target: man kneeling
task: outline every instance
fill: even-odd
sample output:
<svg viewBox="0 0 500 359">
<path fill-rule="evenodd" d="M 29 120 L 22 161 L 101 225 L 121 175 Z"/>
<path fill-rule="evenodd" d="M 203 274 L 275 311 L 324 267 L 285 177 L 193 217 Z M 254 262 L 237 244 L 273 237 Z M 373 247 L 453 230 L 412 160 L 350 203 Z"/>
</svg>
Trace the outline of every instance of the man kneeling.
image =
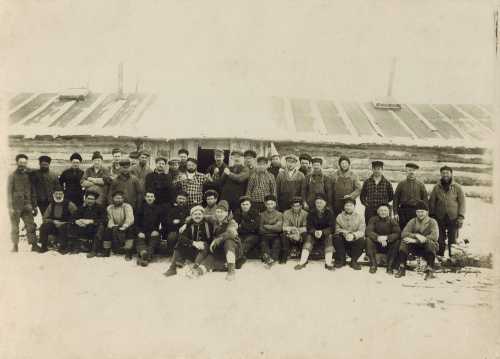
<svg viewBox="0 0 500 359">
<path fill-rule="evenodd" d="M 377 270 L 376 252 L 387 253 L 387 268 L 386 270 L 388 274 L 393 274 L 393 271 L 400 244 L 400 228 L 397 222 L 389 216 L 389 206 L 386 204 L 380 204 L 377 209 L 377 215 L 370 218 L 366 230 L 366 251 L 371 263 L 370 269 L 370 273 L 375 273 Z"/>
<path fill-rule="evenodd" d="M 346 198 L 344 204 L 344 210 L 337 216 L 335 234 L 333 241 L 334 246 L 336 251 L 335 256 L 335 267 L 339 268 L 344 266 L 346 263 L 346 252 L 351 258 L 350 266 L 356 270 L 360 270 L 361 266 L 357 261 L 363 252 L 365 245 L 364 235 L 365 233 L 365 222 L 362 216 L 354 211 L 356 202 L 351 198 Z"/>
<path fill-rule="evenodd" d="M 134 240 L 134 216 L 132 207 L 129 203 L 124 203 L 124 193 L 121 191 L 115 191 L 112 195 L 112 199 L 113 203 L 107 207 L 108 224 L 106 229 L 103 243 L 104 253 L 104 257 L 109 257 L 113 244 L 113 252 L 119 247 L 123 247 L 126 260 L 131 260 Z"/>
<path fill-rule="evenodd" d="M 155 202 L 155 194 L 151 191 L 146 191 L 144 199 L 146 199 L 136 213 L 135 225 L 137 232 L 137 238 L 136 247 L 138 255 L 137 258 L 137 264 L 143 266 L 147 266 L 154 258 L 155 251 L 158 246 L 160 238 L 160 232 L 159 228 L 161 219 L 161 209 Z"/>
<path fill-rule="evenodd" d="M 398 271 L 395 276 L 399 278 L 405 275 L 406 262 L 409 252 L 424 258 L 427 264 L 425 271 L 425 279 L 434 278 L 433 270 L 436 253 L 438 246 L 438 240 L 439 232 L 438 225 L 435 219 L 429 217 L 427 204 L 422 201 L 418 201 L 416 205 L 416 218 L 411 219 L 404 228 L 401 235 L 402 238 L 399 250 L 399 256 L 400 266 Z"/>
</svg>

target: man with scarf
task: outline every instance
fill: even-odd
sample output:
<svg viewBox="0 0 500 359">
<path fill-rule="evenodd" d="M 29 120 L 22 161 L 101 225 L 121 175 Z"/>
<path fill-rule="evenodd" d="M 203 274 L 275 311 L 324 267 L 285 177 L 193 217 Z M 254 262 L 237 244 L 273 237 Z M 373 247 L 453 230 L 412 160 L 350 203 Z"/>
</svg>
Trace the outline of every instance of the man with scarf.
<svg viewBox="0 0 500 359">
<path fill-rule="evenodd" d="M 365 224 L 367 224 L 370 218 L 376 215 L 377 208 L 381 204 L 389 204 L 393 199 L 394 193 L 392 185 L 383 175 L 383 167 L 384 165 L 382 161 L 372 161 L 372 175 L 363 183 L 360 194 L 360 201 L 365 207 Z"/>
<path fill-rule="evenodd" d="M 331 199 L 332 208 L 336 216 L 342 212 L 344 203 L 347 198 L 355 199 L 359 196 L 361 189 L 361 184 L 356 174 L 351 169 L 351 162 L 349 158 L 345 156 L 340 156 L 338 163 L 339 168 L 333 175 L 331 179 L 331 190 L 334 196 Z"/>
<path fill-rule="evenodd" d="M 210 181 L 207 182 L 204 187 L 204 191 L 210 190 L 214 190 L 220 193 L 221 182 L 221 177 L 224 171 L 227 166 L 224 160 L 224 150 L 218 148 L 214 150 L 214 163 L 209 166 L 207 170 L 207 173 L 209 177 Z"/>
<path fill-rule="evenodd" d="M 122 247 L 125 253 L 125 259 L 128 261 L 132 259 L 132 254 L 135 234 L 134 222 L 135 220 L 132 206 L 128 203 L 124 202 L 124 192 L 120 190 L 115 190 L 111 196 L 112 200 L 106 211 L 107 215 L 107 224 L 104 235 L 103 248 L 104 248 L 103 255 L 105 257 L 109 257 L 112 249 L 115 251 L 121 247 Z"/>
<path fill-rule="evenodd" d="M 64 197 L 64 192 L 61 186 L 58 183 L 53 190 L 53 198 L 43 214 L 43 222 L 40 229 L 40 252 L 42 253 L 48 251 L 48 236 L 53 234 L 56 238 L 59 253 L 64 254 L 68 253 L 68 249 L 72 247 L 71 239 L 69 236 L 69 229 L 74 221 L 73 217 L 77 210 L 78 209 L 76 205 Z"/>
<path fill-rule="evenodd" d="M 82 189 L 81 180 L 85 172 L 79 168 L 82 161 L 82 157 L 79 153 L 75 152 L 70 157 L 71 167 L 67 169 L 62 172 L 59 178 L 59 182 L 64 189 L 65 197 L 76 205 L 80 207 L 83 203 L 83 193 Z"/>
<path fill-rule="evenodd" d="M 135 176 L 130 173 L 130 159 L 124 159 L 120 161 L 121 173 L 114 179 L 109 187 L 109 193 L 110 195 L 108 199 L 109 203 L 112 203 L 112 195 L 117 191 L 121 191 L 123 194 L 125 202 L 131 205 L 134 210 L 139 208 L 143 200 L 142 195 L 141 186 L 139 180 Z"/>
<path fill-rule="evenodd" d="M 85 194 L 84 203 L 79 207 L 74 215 L 73 233 L 77 241 L 78 240 L 84 240 L 88 242 L 90 249 L 88 254 L 87 252 L 87 258 L 91 258 L 96 256 L 102 244 L 106 214 L 104 208 L 96 203 L 96 201 L 100 194 L 88 190 Z M 78 248 L 74 246 L 72 251 L 76 252 Z"/>
<path fill-rule="evenodd" d="M 39 169 L 32 172 L 32 178 L 36 191 L 37 199 L 37 203 L 41 213 L 44 214 L 52 199 L 53 190 L 57 183 L 59 184 L 58 176 L 50 170 L 51 157 L 45 155 L 39 156 Z"/>
<path fill-rule="evenodd" d="M 332 197 L 332 195 L 330 179 L 323 173 L 322 169 L 323 159 L 316 157 L 312 159 L 312 172 L 305 177 L 305 184 L 302 196 L 305 202 L 305 208 L 313 208 L 315 199 L 318 193 L 322 194 L 327 200 L 327 206 L 331 206 L 329 202 Z"/>
<path fill-rule="evenodd" d="M 226 201 L 229 205 L 231 211 L 235 211 L 239 206 L 239 198 L 245 194 L 246 189 L 249 176 L 249 170 L 242 162 L 242 152 L 238 150 L 233 150 L 231 153 L 231 157 L 233 165 L 225 168 L 221 177 L 221 188 L 220 199 Z"/>
<path fill-rule="evenodd" d="M 399 221 L 400 227 L 403 230 L 410 219 L 415 218 L 416 214 L 415 208 L 417 201 L 423 201 L 428 204 L 428 194 L 424 184 L 416 179 L 416 172 L 420 167 L 414 163 L 407 163 L 405 167 L 406 167 L 407 178 L 399 183 L 396 188 L 393 200 L 394 211 L 396 220 Z"/>
<path fill-rule="evenodd" d="M 268 195 L 272 195 L 276 196 L 276 184 L 275 179 L 273 175 L 267 171 L 267 158 L 262 156 L 257 159 L 257 166 L 249 178 L 246 192 L 246 196 L 250 197 L 252 203 L 252 207 L 260 213 L 265 210 L 264 198 Z"/>
<path fill-rule="evenodd" d="M 178 185 L 179 189 L 187 193 L 187 206 L 190 208 L 194 206 L 202 204 L 203 196 L 203 188 L 205 184 L 209 180 L 207 176 L 197 171 L 197 160 L 193 158 L 188 158 L 187 162 L 186 171 L 186 178 L 180 181 Z"/>
<path fill-rule="evenodd" d="M 303 194 L 305 186 L 305 176 L 297 167 L 298 158 L 292 154 L 290 154 L 285 157 L 286 164 L 286 168 L 278 174 L 276 181 L 276 188 L 279 210 L 283 212 L 291 207 L 293 200 L 297 195 L 303 198 Z"/>
<path fill-rule="evenodd" d="M 103 157 L 99 151 L 95 151 L 92 156 L 92 166 L 86 169 L 82 178 L 81 183 L 82 186 L 87 192 L 88 190 L 99 193 L 99 196 L 97 200 L 97 204 L 104 206 L 107 204 L 106 196 L 108 187 L 111 181 L 110 172 L 102 166 Z"/>
<path fill-rule="evenodd" d="M 12 252 L 18 252 L 19 234 L 19 225 L 21 218 L 24 223 L 26 229 L 28 242 L 31 246 L 31 251 L 37 251 L 36 226 L 34 219 L 37 213 L 36 191 L 27 166 L 28 157 L 24 154 L 18 154 L 15 159 L 17 167 L 15 171 L 8 176 L 8 189 L 7 198 L 9 213 L 11 228 L 11 240 L 13 244 Z"/>
<path fill-rule="evenodd" d="M 453 169 L 447 166 L 443 166 L 440 170 L 441 175 L 441 179 L 434 187 L 431 193 L 429 203 L 429 209 L 431 217 L 435 218 L 439 226 L 439 246 L 437 254 L 443 257 L 446 246 L 446 238 L 448 242 L 448 252 L 451 257 L 451 245 L 454 244 L 458 235 L 458 231 L 463 225 L 466 210 L 465 197 L 464 193 L 461 187 L 453 178 Z"/>
</svg>

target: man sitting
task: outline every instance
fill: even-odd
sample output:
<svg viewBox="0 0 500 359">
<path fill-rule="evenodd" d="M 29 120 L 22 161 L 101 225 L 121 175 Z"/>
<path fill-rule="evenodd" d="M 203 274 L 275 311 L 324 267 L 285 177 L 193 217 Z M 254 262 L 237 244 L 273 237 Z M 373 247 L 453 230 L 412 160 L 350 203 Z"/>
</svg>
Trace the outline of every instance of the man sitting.
<svg viewBox="0 0 500 359">
<path fill-rule="evenodd" d="M 43 214 L 43 222 L 40 229 L 40 242 L 41 246 L 40 251 L 42 253 L 48 251 L 48 235 L 55 235 L 59 249 L 59 253 L 66 254 L 72 243 L 68 243 L 69 240 L 68 231 L 73 220 L 73 216 L 77 209 L 76 205 L 65 198 L 63 188 L 57 183 L 53 189 L 52 200 Z"/>
<path fill-rule="evenodd" d="M 138 255 L 137 264 L 143 266 L 147 266 L 154 258 L 155 251 L 158 246 L 160 237 L 160 231 L 159 227 L 161 218 L 161 208 L 155 202 L 155 194 L 151 191 L 147 191 L 144 198 L 145 200 L 139 208 L 136 215 L 135 224 L 137 232 L 137 238 L 136 247 Z"/>
<path fill-rule="evenodd" d="M 188 222 L 180 235 L 173 254 L 169 268 L 164 274 L 167 277 L 177 274 L 177 264 L 184 260 L 191 260 L 195 265 L 199 265 L 208 254 L 209 248 L 213 235 L 213 225 L 208 222 L 210 221 L 204 218 L 204 209 L 200 206 L 196 206 L 191 209 L 190 215 L 191 220 Z"/>
<path fill-rule="evenodd" d="M 279 258 L 281 247 L 281 237 L 283 221 L 282 213 L 276 210 L 276 197 L 273 195 L 268 195 L 264 198 L 265 202 L 266 210 L 261 213 L 260 218 L 259 233 L 261 237 L 261 247 L 263 260 L 269 269 Z"/>
<path fill-rule="evenodd" d="M 417 201 L 416 206 L 416 218 L 411 219 L 402 231 L 401 238 L 402 238 L 399 250 L 399 269 L 395 276 L 398 278 L 404 276 L 408 254 L 411 253 L 424 258 L 427 264 L 425 271 L 425 279 L 429 279 L 434 277 L 433 272 L 433 268 L 436 254 L 438 247 L 438 240 L 439 232 L 438 225 L 435 219 L 429 217 L 427 204 L 423 201 Z"/>
<path fill-rule="evenodd" d="M 389 205 L 385 204 L 380 204 L 377 209 L 377 215 L 370 218 L 365 232 L 366 238 L 366 252 L 371 262 L 370 273 L 375 273 L 377 270 L 376 252 L 387 253 L 387 268 L 386 270 L 388 274 L 393 274 L 393 270 L 395 266 L 396 256 L 397 258 L 400 242 L 400 228 L 396 220 L 390 217 Z"/>
<path fill-rule="evenodd" d="M 246 257 L 250 251 L 260 243 L 259 231 L 260 219 L 260 214 L 252 205 L 250 197 L 246 196 L 242 196 L 240 199 L 240 207 L 233 213 L 233 218 L 238 224 L 238 231 L 239 237 L 242 243 L 242 258 L 241 263 L 237 263 L 239 268 L 246 259 Z"/>
<path fill-rule="evenodd" d="M 87 258 L 91 258 L 95 256 L 102 242 L 102 238 L 104 229 L 105 215 L 104 208 L 96 203 L 96 202 L 99 197 L 99 193 L 91 190 L 87 190 L 84 196 L 84 203 L 79 207 L 74 216 L 75 221 L 73 226 L 74 234 L 77 240 L 81 240 L 82 239 L 88 242 L 90 249 Z"/>
<path fill-rule="evenodd" d="M 164 230 L 164 240 L 166 237 L 167 243 L 167 254 L 171 255 L 175 246 L 176 245 L 179 233 L 179 228 L 184 224 L 187 217 L 189 213 L 189 209 L 187 206 L 187 193 L 183 191 L 177 192 L 175 203 L 167 209 L 166 218 L 166 228 L 162 230 Z"/>
<path fill-rule="evenodd" d="M 346 264 L 346 252 L 351 258 L 350 266 L 355 270 L 360 270 L 361 266 L 357 261 L 363 252 L 365 245 L 364 234 L 365 236 L 365 222 L 362 216 L 354 211 L 356 202 L 353 198 L 346 198 L 344 205 L 344 211 L 337 216 L 336 223 L 335 235 L 333 240 L 333 244 L 335 248 L 335 267 L 340 268 Z"/>
<path fill-rule="evenodd" d="M 125 254 L 125 260 L 132 260 L 132 253 L 135 234 L 134 225 L 134 217 L 132 205 L 124 202 L 124 193 L 119 190 L 112 193 L 112 203 L 107 208 L 108 223 L 105 231 L 103 244 L 105 257 L 110 257 L 111 247 L 115 252 L 119 247 L 123 247 Z"/>
<path fill-rule="evenodd" d="M 325 265 L 325 269 L 329 270 L 333 270 L 332 259 L 333 255 L 332 234 L 335 228 L 335 219 L 332 211 L 327 205 L 326 196 L 321 193 L 317 193 L 314 200 L 313 206 L 307 216 L 307 235 L 303 245 L 299 263 L 293 268 L 296 270 L 300 270 L 306 267 L 309 255 L 316 243 L 322 241 L 324 245 Z"/>
<path fill-rule="evenodd" d="M 290 247 L 291 243 L 295 243 L 299 245 L 305 242 L 307 235 L 307 218 L 308 212 L 302 208 L 302 197 L 297 196 L 292 199 L 292 207 L 283 213 L 283 232 L 281 236 L 281 243 L 282 251 L 280 259 L 280 263 L 283 264 L 287 262 L 290 251 Z"/>
</svg>

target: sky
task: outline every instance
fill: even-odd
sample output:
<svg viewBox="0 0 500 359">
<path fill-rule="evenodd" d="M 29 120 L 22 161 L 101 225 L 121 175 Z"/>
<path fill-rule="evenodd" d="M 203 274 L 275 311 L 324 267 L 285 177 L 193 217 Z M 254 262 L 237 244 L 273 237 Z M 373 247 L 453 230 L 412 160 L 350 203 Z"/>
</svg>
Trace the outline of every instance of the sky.
<svg viewBox="0 0 500 359">
<path fill-rule="evenodd" d="M 0 43 L 5 51 L 0 52 L 0 63 L 4 64 L 2 84 L 9 91 L 58 91 L 65 88 L 89 85 L 92 91 L 116 91 L 118 64 L 124 62 L 126 91 L 134 91 L 137 84 L 140 91 L 161 93 L 173 96 L 209 95 L 234 96 L 278 96 L 354 100 L 369 100 L 386 94 L 392 57 L 397 57 L 393 94 L 400 101 L 421 102 L 492 103 L 493 94 L 494 56 L 493 1 L 389 0 L 309 1 L 236 1 L 151 1 L 62 1 L 58 0 L 40 1 L 13 0 L 6 1 L 2 10 Z"/>
</svg>

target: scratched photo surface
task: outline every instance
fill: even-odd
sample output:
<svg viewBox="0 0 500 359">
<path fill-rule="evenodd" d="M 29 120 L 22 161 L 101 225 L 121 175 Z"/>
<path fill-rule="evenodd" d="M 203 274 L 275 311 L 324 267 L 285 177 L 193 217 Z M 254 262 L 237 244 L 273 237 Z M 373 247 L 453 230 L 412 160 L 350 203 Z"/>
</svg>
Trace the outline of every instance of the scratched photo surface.
<svg viewBox="0 0 500 359">
<path fill-rule="evenodd" d="M 2 130 L 0 158 L 0 213 L 0 358 L 463 358 L 500 358 L 500 276 L 498 272 L 497 150 L 500 95 L 500 2 L 494 1 L 266 1 L 64 1 L 6 0 L 0 3 L 0 107 Z"/>
</svg>

